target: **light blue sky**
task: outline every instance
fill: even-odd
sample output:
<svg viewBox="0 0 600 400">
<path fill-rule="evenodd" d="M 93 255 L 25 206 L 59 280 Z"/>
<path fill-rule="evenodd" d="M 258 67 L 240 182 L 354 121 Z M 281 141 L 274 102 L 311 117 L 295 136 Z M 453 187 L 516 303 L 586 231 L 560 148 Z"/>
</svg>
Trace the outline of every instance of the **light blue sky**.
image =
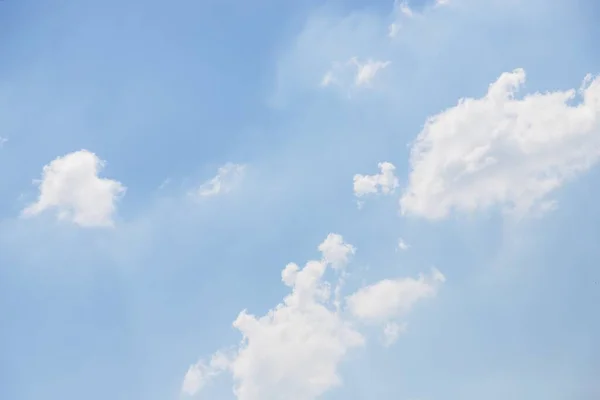
<svg viewBox="0 0 600 400">
<path fill-rule="evenodd" d="M 418 136 L 427 118 L 455 105 L 463 97 L 481 98 L 501 73 L 523 68 L 527 74 L 522 94 L 579 88 L 586 73 L 600 74 L 600 5 L 591 0 L 452 0 L 441 8 L 422 1 L 408 2 L 415 16 L 400 16 L 392 1 L 340 0 L 326 4 L 316 1 L 177 1 L 7 0 L 0 2 L 0 136 L 7 139 L 0 152 L 0 399 L 177 400 L 188 366 L 242 339 L 231 324 L 242 309 L 261 317 L 290 291 L 280 281 L 285 264 L 320 258 L 316 247 L 333 231 L 357 248 L 349 267 L 348 291 L 387 278 L 414 277 L 435 265 L 447 278 L 435 298 L 421 301 L 407 317 L 408 329 L 391 348 L 382 346 L 378 329 L 365 329 L 366 346 L 350 350 L 338 369 L 344 384 L 327 391 L 322 399 L 476 400 L 592 400 L 600 398 L 600 304 L 598 168 L 585 168 L 551 194 L 559 208 L 538 218 L 528 217 L 516 222 L 501 213 L 499 204 L 482 211 L 454 212 L 442 220 L 400 215 L 399 197 L 410 181 L 409 144 Z M 53 209 L 31 218 L 20 218 L 23 209 L 38 198 L 38 190 L 32 182 L 53 159 L 83 149 L 93 152 L 107 163 L 100 176 L 120 181 L 128 190 L 117 203 L 114 228 L 88 228 L 57 219 Z M 392 61 L 373 78 L 371 87 L 357 87 L 350 81 L 326 87 L 318 85 L 333 63 L 351 59 Z M 354 174 L 375 174 L 379 161 L 393 162 L 401 186 L 392 196 L 369 196 L 359 211 L 352 184 Z M 188 193 L 210 179 L 228 162 L 247 165 L 244 177 L 231 192 L 193 200 Z M 197 398 L 233 400 L 231 377 L 224 374 L 208 384 Z M 388 26 L 401 17 L 403 26 L 395 39 L 387 36 Z M 406 252 L 395 249 L 400 236 L 412 246 Z M 597 123 L 588 146 L 593 147 L 600 133 Z"/>
</svg>

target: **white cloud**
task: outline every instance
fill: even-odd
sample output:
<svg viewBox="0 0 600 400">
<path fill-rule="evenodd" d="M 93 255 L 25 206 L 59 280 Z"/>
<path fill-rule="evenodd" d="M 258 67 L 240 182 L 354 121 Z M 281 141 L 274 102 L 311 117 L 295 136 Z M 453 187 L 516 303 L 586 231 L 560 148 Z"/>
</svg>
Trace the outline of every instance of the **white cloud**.
<svg viewBox="0 0 600 400">
<path fill-rule="evenodd" d="M 349 262 L 349 257 L 355 253 L 356 249 L 352 245 L 344 243 L 342 235 L 330 233 L 325 240 L 319 245 L 318 250 L 322 252 L 324 261 L 331 264 L 334 269 L 343 268 Z"/>
<path fill-rule="evenodd" d="M 396 37 L 400 31 L 401 27 L 401 26 L 399 23 L 395 22 L 393 23 L 391 23 L 388 28 L 388 36 L 392 38 Z"/>
<path fill-rule="evenodd" d="M 384 335 L 383 342 L 384 346 L 388 347 L 395 343 L 401 334 L 405 332 L 407 328 L 406 324 L 401 324 L 394 322 L 389 322 L 384 325 L 383 334 Z"/>
<path fill-rule="evenodd" d="M 108 227 L 114 225 L 113 218 L 116 208 L 116 202 L 125 191 L 125 187 L 118 181 L 99 177 L 98 175 L 105 163 L 93 153 L 86 150 L 81 150 L 57 158 L 43 168 L 42 179 L 38 182 L 40 194 L 38 200 L 24 209 L 22 215 L 26 217 L 33 216 L 50 209 L 56 209 L 59 219 L 66 219 L 84 227 Z"/>
<path fill-rule="evenodd" d="M 356 174 L 353 179 L 355 196 L 360 197 L 370 194 L 377 194 L 381 193 L 386 194 L 391 194 L 399 185 L 398 179 L 395 175 L 395 166 L 388 162 L 383 162 L 378 164 L 380 171 L 380 173 L 373 175 L 366 175 Z"/>
<path fill-rule="evenodd" d="M 392 38 L 396 37 L 402 28 L 404 20 L 409 20 L 418 17 L 423 16 L 427 10 L 431 10 L 437 8 L 451 4 L 449 0 L 436 0 L 428 5 L 422 10 L 417 12 L 411 9 L 407 1 L 395 1 L 393 14 L 394 20 L 388 27 L 388 36 Z"/>
<path fill-rule="evenodd" d="M 363 63 L 359 62 L 356 58 L 353 58 L 352 61 L 357 67 L 357 71 L 354 82 L 356 86 L 366 86 L 370 85 L 372 81 L 378 73 L 381 70 L 385 68 L 391 64 L 391 61 L 377 61 L 369 60 Z"/>
<path fill-rule="evenodd" d="M 209 197 L 230 192 L 242 179 L 246 170 L 246 166 L 232 163 L 227 163 L 218 169 L 217 175 L 208 181 L 202 184 L 197 190 L 195 194 L 201 197 Z"/>
<path fill-rule="evenodd" d="M 326 86 L 337 85 L 347 88 L 352 87 L 370 87 L 373 81 L 380 71 L 390 65 L 391 61 L 379 61 L 370 59 L 363 62 L 356 57 L 353 57 L 345 63 L 334 62 L 329 70 L 323 76 L 320 83 L 321 86 Z"/>
<path fill-rule="evenodd" d="M 233 324 L 243 335 L 243 341 L 228 367 L 234 378 L 236 397 L 241 400 L 256 400 L 269 398 L 302 399 L 313 399 L 340 383 L 337 367 L 349 349 L 362 345 L 364 341 L 362 335 L 353 329 L 330 305 L 330 285 L 321 278 L 332 261 L 344 263 L 350 252 L 339 235 L 331 235 L 318 247 L 323 249 L 323 261 L 309 261 L 302 270 L 294 263 L 288 264 L 282 272 L 282 281 L 293 290 L 282 302 L 262 317 L 256 317 L 243 310 Z"/>
<path fill-rule="evenodd" d="M 326 73 L 323 77 L 322 81 L 321 82 L 321 86 L 323 86 L 325 87 L 335 83 L 335 80 L 334 75 L 332 70 L 331 70 L 327 72 Z"/>
<path fill-rule="evenodd" d="M 402 251 L 405 251 L 409 249 L 410 247 L 410 245 L 403 240 L 405 239 L 400 238 L 398 241 L 398 249 Z"/>
<path fill-rule="evenodd" d="M 0 148 L 4 146 L 3 145 L 8 141 L 8 139 L 0 136 Z"/>
<path fill-rule="evenodd" d="M 182 389 L 185 394 L 194 395 L 211 378 L 223 370 L 229 371 L 234 379 L 234 392 L 238 400 L 287 399 L 292 400 L 313 400 L 342 383 L 338 370 L 340 364 L 350 350 L 364 345 L 366 339 L 355 329 L 352 316 L 341 312 L 335 305 L 331 295 L 331 284 L 323 278 L 327 268 L 336 266 L 340 273 L 354 251 L 354 247 L 345 243 L 341 235 L 331 234 L 318 247 L 322 254 L 321 260 L 308 261 L 302 269 L 296 263 L 290 263 L 282 270 L 281 277 L 284 284 L 291 288 L 291 293 L 279 304 L 260 318 L 242 311 L 232 325 L 242 333 L 243 339 L 236 351 L 215 366 L 212 361 L 208 366 L 201 362 L 191 367 Z M 387 330 L 390 337 L 401 332 L 401 326 L 390 325 Z"/>
<path fill-rule="evenodd" d="M 413 278 L 386 279 L 360 289 L 346 299 L 347 304 L 352 314 L 358 318 L 367 322 L 382 323 L 401 316 L 407 313 L 419 299 L 436 296 L 440 284 L 445 281 L 445 277 L 437 270 L 433 270 L 430 276 L 421 275 L 417 279 Z"/>
<path fill-rule="evenodd" d="M 209 364 L 208 365 L 201 361 L 190 366 L 184 378 L 184 381 L 182 387 L 182 392 L 187 395 L 192 395 L 204 388 L 211 380 L 227 369 L 230 362 L 225 354 L 218 352 L 213 355 Z"/>
<path fill-rule="evenodd" d="M 401 2 L 396 1 L 395 4 L 395 11 L 400 14 L 410 18 L 414 17 L 414 13 L 413 11 L 408 4 L 407 1 L 399 1 Z"/>
<path fill-rule="evenodd" d="M 476 99 L 470 98 L 462 99 L 453 107 L 429 118 L 411 149 L 411 170 L 408 186 L 400 201 L 402 213 L 434 219 L 446 217 L 452 210 L 467 212 L 484 209 L 497 205 L 520 216 L 532 212 L 536 213 L 554 208 L 555 203 L 547 199 L 548 195 L 569 180 L 592 167 L 597 161 L 600 154 L 600 79 L 587 76 L 579 92 L 581 99 L 580 104 L 572 104 L 578 91 L 572 90 L 529 94 L 521 98 L 513 97 L 525 80 L 525 70 L 517 69 L 503 74 L 489 86 L 486 96 Z"/>
</svg>

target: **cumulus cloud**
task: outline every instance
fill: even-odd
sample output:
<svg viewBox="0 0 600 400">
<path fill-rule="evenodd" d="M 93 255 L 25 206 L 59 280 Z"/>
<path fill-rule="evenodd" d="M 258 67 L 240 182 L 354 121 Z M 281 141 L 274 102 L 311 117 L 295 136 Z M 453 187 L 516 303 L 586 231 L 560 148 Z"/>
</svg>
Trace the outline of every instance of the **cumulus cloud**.
<svg viewBox="0 0 600 400">
<path fill-rule="evenodd" d="M 344 242 L 342 236 L 331 233 L 318 247 L 321 252 L 321 259 L 309 261 L 302 268 L 293 262 L 286 265 L 281 274 L 282 282 L 292 290 L 281 303 L 259 318 L 243 310 L 232 325 L 242 334 L 243 339 L 238 348 L 231 352 L 230 356 L 219 358 L 220 362 L 200 363 L 191 366 L 186 376 L 182 390 L 185 394 L 194 395 L 210 379 L 226 369 L 234 378 L 234 392 L 238 400 L 287 399 L 294 400 L 310 400 L 318 398 L 326 392 L 342 383 L 338 370 L 347 353 L 351 350 L 364 345 L 366 339 L 357 329 L 352 315 L 339 310 L 334 304 L 331 293 L 331 283 L 323 278 L 329 266 L 340 271 L 345 267 L 354 251 L 354 247 Z M 407 309 L 416 301 L 415 296 L 404 296 L 412 304 L 402 305 L 396 293 L 392 292 L 392 306 L 383 304 L 386 316 L 392 307 Z M 371 301 L 362 309 L 372 306 L 373 301 L 359 291 L 357 296 L 350 297 L 352 305 Z M 390 325 L 386 328 L 389 342 L 402 331 L 402 325 Z"/>
<path fill-rule="evenodd" d="M 86 150 L 80 150 L 55 159 L 43 168 L 42 179 L 36 182 L 39 186 L 39 196 L 37 201 L 24 209 L 22 215 L 26 217 L 37 215 L 47 210 L 53 209 L 57 211 L 59 219 L 69 220 L 83 227 L 108 227 L 114 224 L 113 218 L 116 208 L 116 202 L 125 191 L 125 187 L 118 181 L 99 177 L 100 172 L 106 163 L 101 160 L 93 153 Z"/>
<path fill-rule="evenodd" d="M 360 197 L 371 194 L 391 194 L 399 185 L 398 179 L 395 175 L 395 166 L 388 162 L 383 162 L 378 164 L 378 167 L 380 171 L 378 174 L 370 175 L 366 175 L 356 174 L 353 179 L 354 185 L 354 192 L 355 196 Z"/>
<path fill-rule="evenodd" d="M 218 169 L 217 175 L 208 181 L 204 183 L 195 191 L 195 195 L 202 197 L 209 197 L 230 192 L 240 182 L 244 175 L 247 167 L 244 165 L 232 163 L 227 163 Z"/>
<path fill-rule="evenodd" d="M 600 79 L 587 76 L 579 90 L 579 100 L 575 89 L 570 90 L 528 94 L 521 98 L 515 96 L 526 77 L 523 68 L 502 74 L 490 87 L 482 98 L 462 98 L 456 106 L 429 118 L 413 145 L 410 159 L 411 169 L 408 186 L 400 200 L 401 212 L 432 219 L 444 218 L 452 211 L 471 212 L 497 206 L 521 216 L 531 212 L 537 213 L 555 208 L 555 203 L 547 197 L 566 182 L 594 165 L 600 155 Z"/>
<path fill-rule="evenodd" d="M 371 87 L 372 83 L 381 70 L 389 66 L 392 62 L 388 61 L 371 60 L 361 61 L 356 57 L 353 57 L 346 62 L 342 63 L 337 62 L 333 63 L 331 69 L 326 72 L 323 77 L 320 84 L 322 86 L 336 85 L 348 88 L 351 87 Z"/>
</svg>

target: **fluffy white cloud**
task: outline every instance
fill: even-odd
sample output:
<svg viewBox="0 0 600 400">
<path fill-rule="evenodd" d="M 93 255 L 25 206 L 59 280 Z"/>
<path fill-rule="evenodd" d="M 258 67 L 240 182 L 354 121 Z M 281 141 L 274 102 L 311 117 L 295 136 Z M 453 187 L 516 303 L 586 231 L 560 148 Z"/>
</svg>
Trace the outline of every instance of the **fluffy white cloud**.
<svg viewBox="0 0 600 400">
<path fill-rule="evenodd" d="M 243 339 L 240 345 L 226 357 L 220 355 L 217 362 L 212 361 L 207 365 L 201 362 L 191 366 L 186 376 L 182 390 L 185 394 L 194 395 L 208 380 L 224 370 L 229 371 L 234 379 L 234 392 L 238 400 L 286 399 L 293 400 L 309 400 L 316 399 L 329 390 L 341 384 L 338 368 L 349 350 L 362 346 L 366 338 L 355 328 L 352 314 L 345 313 L 335 306 L 330 283 L 323 278 L 327 268 L 335 266 L 340 273 L 355 250 L 353 246 L 345 243 L 340 235 L 330 234 L 318 247 L 322 254 L 322 259 L 307 262 L 302 269 L 295 263 L 288 264 L 281 273 L 282 282 L 292 290 L 279 305 L 260 318 L 242 311 L 232 325 L 241 332 Z M 387 336 L 386 343 L 391 342 L 402 332 L 402 325 L 389 324 L 383 333 Z M 392 293 L 394 307 L 400 307 L 396 294 Z M 385 315 L 390 314 L 388 305 L 383 304 Z M 405 296 L 407 301 L 414 303 L 415 297 Z M 358 297 L 365 298 L 359 290 Z M 350 300 L 359 303 L 364 300 Z"/>
<path fill-rule="evenodd" d="M 353 179 L 355 196 L 360 197 L 370 194 L 377 194 L 381 193 L 386 194 L 391 194 L 399 185 L 398 179 L 395 175 L 395 166 L 388 162 L 383 162 L 378 164 L 380 171 L 380 173 L 372 175 L 366 175 L 356 174 Z"/>
<path fill-rule="evenodd" d="M 0 136 L 0 149 L 8 140 L 9 139 Z"/>
<path fill-rule="evenodd" d="M 227 163 L 218 169 L 217 175 L 200 186 L 195 193 L 197 196 L 204 197 L 209 197 L 230 192 L 242 179 L 246 170 L 246 166 L 232 163 Z"/>
<path fill-rule="evenodd" d="M 498 205 L 520 216 L 530 212 L 542 212 L 556 206 L 547 196 L 569 180 L 594 165 L 600 155 L 600 79 L 587 76 L 579 92 L 581 101 L 574 105 L 577 90 L 527 94 L 522 98 L 515 98 L 515 94 L 525 80 L 525 70 L 518 69 L 503 74 L 490 86 L 485 97 L 461 99 L 457 105 L 428 119 L 411 150 L 411 171 L 408 186 L 400 201 L 402 213 L 434 219 L 446 217 L 452 210 L 470 212 Z"/>
<path fill-rule="evenodd" d="M 331 235 L 319 246 L 323 253 L 323 260 L 310 261 L 302 268 L 292 263 L 287 265 L 282 273 L 282 281 L 291 288 L 291 293 L 278 305 L 262 317 L 256 317 L 243 310 L 233 324 L 243 335 L 243 342 L 227 366 L 235 379 L 234 392 L 239 400 L 277 399 L 314 399 L 341 382 L 336 368 L 349 349 L 363 345 L 364 338 L 330 306 L 330 285 L 322 279 L 327 268 L 333 262 L 343 264 L 352 250 L 341 239 L 340 235 Z M 200 388 L 201 385 L 188 385 L 185 389 Z M 196 366 L 192 366 L 188 374 L 195 374 Z M 196 392 L 187 389 L 187 393 Z"/>
<path fill-rule="evenodd" d="M 377 323 L 385 322 L 401 316 L 409 311 L 417 301 L 423 298 L 432 297 L 436 295 L 440 284 L 445 281 L 445 277 L 438 270 L 434 270 L 429 276 L 421 275 L 417 279 L 413 278 L 386 279 L 374 284 L 362 288 L 355 293 L 349 296 L 346 301 L 352 314 L 361 320 Z"/>
<path fill-rule="evenodd" d="M 357 72 L 355 78 L 355 86 L 366 86 L 370 85 L 372 81 L 378 73 L 381 70 L 385 68 L 392 63 L 389 61 L 377 61 L 369 60 L 364 63 L 360 63 L 356 58 L 352 60 L 357 68 Z"/>
<path fill-rule="evenodd" d="M 100 160 L 95 154 L 86 150 L 81 150 L 57 158 L 43 168 L 42 179 L 37 181 L 40 193 L 37 201 L 24 209 L 22 215 L 26 217 L 33 216 L 50 209 L 55 209 L 60 219 L 69 220 L 83 227 L 108 227 L 113 225 L 113 218 L 116 208 L 116 202 L 125 191 L 125 187 L 119 181 L 98 177 L 99 173 L 104 165 L 104 161 Z"/>
<path fill-rule="evenodd" d="M 333 268 L 337 269 L 342 268 L 348 263 L 350 256 L 354 254 L 356 250 L 354 246 L 344 243 L 342 235 L 330 233 L 325 240 L 319 245 L 318 250 L 322 253 L 324 261 L 331 264 Z"/>
<path fill-rule="evenodd" d="M 325 86 L 336 85 L 344 87 L 370 87 L 373 81 L 380 71 L 390 65 L 390 61 L 367 60 L 363 62 L 359 61 L 357 57 L 353 57 L 345 63 L 333 63 L 331 69 L 325 73 L 321 81 L 321 86 Z"/>
</svg>

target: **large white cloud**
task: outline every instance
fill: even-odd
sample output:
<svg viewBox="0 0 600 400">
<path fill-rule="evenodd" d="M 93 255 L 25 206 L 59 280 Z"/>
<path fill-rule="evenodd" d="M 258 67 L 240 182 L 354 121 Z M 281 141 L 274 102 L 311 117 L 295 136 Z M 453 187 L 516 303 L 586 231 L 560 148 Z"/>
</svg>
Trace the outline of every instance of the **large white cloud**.
<svg viewBox="0 0 600 400">
<path fill-rule="evenodd" d="M 486 95 L 479 99 L 469 98 L 461 99 L 457 105 L 428 119 L 412 147 L 410 163 L 412 168 L 408 186 L 400 201 L 402 212 L 432 219 L 445 218 L 452 210 L 467 212 L 489 208 L 496 205 L 522 216 L 527 213 L 544 211 L 554 206 L 549 194 L 569 180 L 596 163 L 600 154 L 600 79 L 587 76 L 579 92 L 581 102 L 576 103 L 577 90 L 532 93 L 516 99 L 515 94 L 525 80 L 525 71 L 520 68 L 504 73 L 490 86 Z"/>
<path fill-rule="evenodd" d="M 282 271 L 282 282 L 291 289 L 291 293 L 279 304 L 261 318 L 242 311 L 232 325 L 242 333 L 243 339 L 238 349 L 218 352 L 209 363 L 200 362 L 191 366 L 186 376 L 182 390 L 185 394 L 193 395 L 220 372 L 229 371 L 235 380 L 234 392 L 239 400 L 283 399 L 290 400 L 308 400 L 315 399 L 342 382 L 337 369 L 348 352 L 365 344 L 365 337 L 357 329 L 354 315 L 339 309 L 332 298 L 332 284 L 324 279 L 327 268 L 335 265 L 338 272 L 344 267 L 355 250 L 353 246 L 345 243 L 340 235 L 330 234 L 319 247 L 322 254 L 321 260 L 308 261 L 302 269 L 295 263 L 288 264 Z M 403 287 L 398 287 L 400 295 L 393 290 L 386 292 L 391 298 L 368 298 L 373 289 L 364 289 L 349 298 L 350 310 L 368 309 L 375 314 L 374 307 L 381 307 L 390 320 L 394 316 L 390 309 L 400 309 L 406 311 L 414 304 L 419 294 L 413 291 L 411 296 L 403 296 Z M 385 326 L 386 344 L 392 343 L 402 331 L 403 326 L 390 321 Z M 431 291 L 423 290 L 423 297 L 431 295 Z M 419 285 L 426 286 L 427 282 L 419 280 Z"/>
<path fill-rule="evenodd" d="M 116 208 L 116 202 L 125 191 L 125 187 L 118 181 L 99 177 L 99 174 L 105 163 L 93 153 L 86 150 L 80 150 L 55 159 L 43 168 L 42 179 L 38 181 L 40 194 L 38 200 L 23 210 L 23 216 L 33 216 L 51 209 L 56 210 L 60 219 L 69 220 L 83 227 L 108 227 L 114 224 L 113 218 Z"/>
</svg>

